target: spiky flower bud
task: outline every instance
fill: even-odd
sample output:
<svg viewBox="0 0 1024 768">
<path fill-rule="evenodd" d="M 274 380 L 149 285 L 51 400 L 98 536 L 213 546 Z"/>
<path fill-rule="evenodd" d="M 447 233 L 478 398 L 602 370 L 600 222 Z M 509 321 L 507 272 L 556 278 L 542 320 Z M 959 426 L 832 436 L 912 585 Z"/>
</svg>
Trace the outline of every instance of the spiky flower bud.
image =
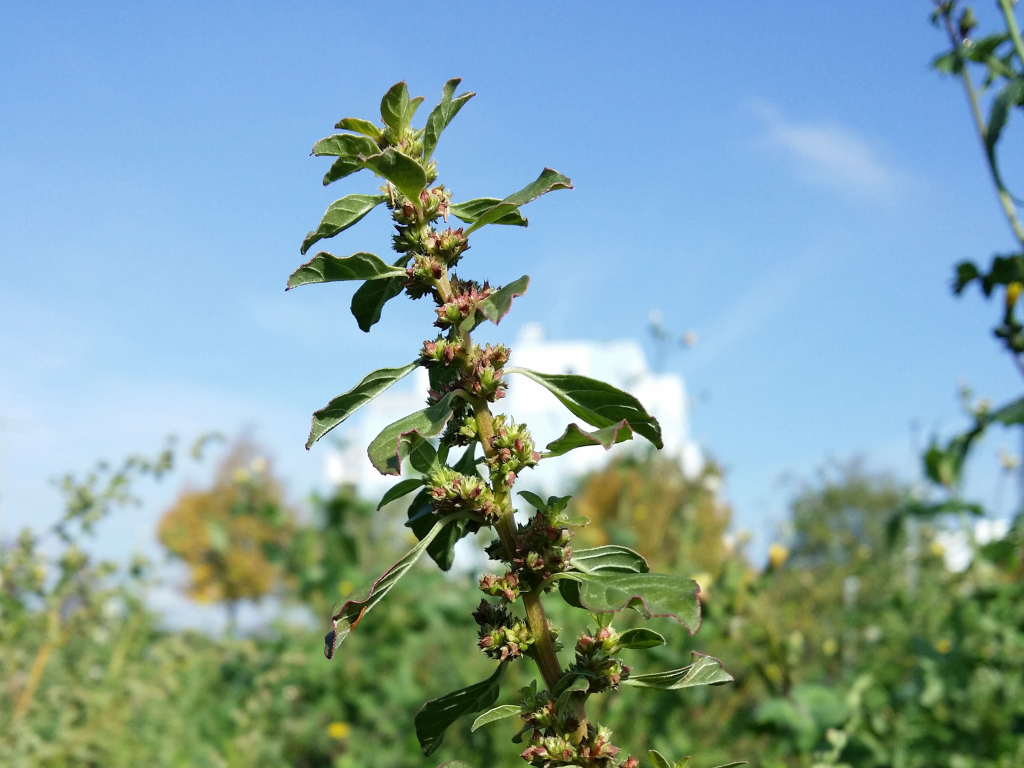
<svg viewBox="0 0 1024 768">
<path fill-rule="evenodd" d="M 525 621 L 513 617 L 505 607 L 493 605 L 482 599 L 481 603 L 473 615 L 479 626 L 479 646 L 488 656 L 502 661 L 518 658 L 528 651 L 534 643 L 534 639 Z"/>
<path fill-rule="evenodd" d="M 447 339 L 440 334 L 435 341 L 425 341 L 421 350 L 420 357 L 421 361 L 425 367 L 431 367 L 435 365 L 449 366 L 464 348 L 460 339 Z"/>
<path fill-rule="evenodd" d="M 518 424 L 509 416 L 499 415 L 494 418 L 494 436 L 491 442 L 493 454 L 488 460 L 488 465 L 494 475 L 504 480 L 505 484 L 510 486 L 514 481 L 517 474 L 524 468 L 535 466 L 541 457 L 535 450 L 532 437 L 525 424 Z"/>
<path fill-rule="evenodd" d="M 435 512 L 439 514 L 460 511 L 477 512 L 489 520 L 496 520 L 500 511 L 494 503 L 492 492 L 484 480 L 478 477 L 462 474 L 446 466 L 441 466 L 433 471 L 427 476 L 426 489 Z"/>
<path fill-rule="evenodd" d="M 515 601 L 519 595 L 519 580 L 515 573 L 509 571 L 503 577 L 499 577 L 489 574 L 481 577 L 479 584 L 479 589 L 486 594 L 495 597 L 500 597 L 510 603 Z"/>
</svg>

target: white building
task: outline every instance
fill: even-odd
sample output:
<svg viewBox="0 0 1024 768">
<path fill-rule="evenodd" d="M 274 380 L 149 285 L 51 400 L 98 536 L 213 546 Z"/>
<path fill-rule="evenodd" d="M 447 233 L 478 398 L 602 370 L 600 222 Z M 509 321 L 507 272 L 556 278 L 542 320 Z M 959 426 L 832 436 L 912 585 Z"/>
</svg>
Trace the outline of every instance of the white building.
<svg viewBox="0 0 1024 768">
<path fill-rule="evenodd" d="M 602 341 L 547 341 L 539 324 L 525 324 L 513 345 L 510 364 L 548 373 L 577 374 L 605 381 L 636 396 L 661 425 L 665 452 L 679 459 L 687 475 L 699 473 L 703 462 L 699 448 L 688 437 L 688 399 L 683 379 L 675 374 L 652 374 L 640 344 L 634 340 Z M 325 478 L 333 484 L 352 483 L 370 499 L 381 495 L 397 478 L 381 476 L 370 464 L 364 448 L 384 427 L 402 417 L 426 406 L 427 373 L 419 368 L 413 375 L 376 398 L 337 430 L 346 447 L 330 451 L 325 462 Z M 542 386 L 525 377 L 512 374 L 504 376 L 509 386 L 505 398 L 497 402 L 495 410 L 508 412 L 530 427 L 539 450 L 562 434 L 569 423 L 575 422 L 587 428 Z M 521 487 L 544 493 L 562 492 L 577 476 L 600 467 L 613 454 L 642 448 L 647 441 L 636 435 L 632 441 L 617 445 L 607 452 L 598 446 L 577 449 L 553 461 L 542 461 L 536 468 L 522 472 Z"/>
</svg>

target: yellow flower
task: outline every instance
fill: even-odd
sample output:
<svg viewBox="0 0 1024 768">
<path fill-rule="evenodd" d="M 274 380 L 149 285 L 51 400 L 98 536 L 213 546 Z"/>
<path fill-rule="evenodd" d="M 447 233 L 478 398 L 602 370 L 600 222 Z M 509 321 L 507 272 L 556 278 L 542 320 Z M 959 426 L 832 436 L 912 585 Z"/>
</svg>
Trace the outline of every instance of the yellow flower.
<svg viewBox="0 0 1024 768">
<path fill-rule="evenodd" d="M 952 648 L 952 643 L 948 638 L 943 638 L 935 643 L 935 647 L 938 652 L 942 654 L 946 654 L 950 652 Z"/>
<path fill-rule="evenodd" d="M 331 723 L 327 728 L 327 733 L 329 737 L 337 740 L 344 739 L 349 733 L 351 729 L 348 723 L 336 721 Z"/>
<path fill-rule="evenodd" d="M 1024 287 L 1021 283 L 1015 282 L 1011 282 L 1006 289 L 1006 303 L 1007 309 L 1012 309 L 1019 297 Z"/>
<path fill-rule="evenodd" d="M 786 547 L 778 543 L 774 543 L 769 548 L 768 557 L 771 567 L 778 568 L 784 564 L 788 558 L 789 552 Z"/>
</svg>

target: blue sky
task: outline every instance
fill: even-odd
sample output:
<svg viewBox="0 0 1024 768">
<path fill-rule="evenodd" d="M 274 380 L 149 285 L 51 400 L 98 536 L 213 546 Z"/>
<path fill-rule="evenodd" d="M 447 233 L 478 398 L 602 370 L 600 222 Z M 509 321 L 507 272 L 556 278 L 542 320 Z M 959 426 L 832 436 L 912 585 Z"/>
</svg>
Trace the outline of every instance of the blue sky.
<svg viewBox="0 0 1024 768">
<path fill-rule="evenodd" d="M 854 3 L 389 3 L 192 3 L 160 4 L 12 2 L 0 10 L 0 406 L 3 469 L 1 535 L 54 519 L 58 505 L 47 478 L 161 444 L 162 434 L 250 428 L 271 450 L 297 498 L 320 481 L 323 453 L 302 450 L 310 413 L 372 368 L 409 361 L 430 322 L 427 304 L 392 302 L 372 334 L 361 334 L 347 311 L 351 288 L 328 287 L 283 293 L 285 278 L 302 260 L 297 247 L 333 198 L 370 187 L 363 175 L 322 188 L 326 160 L 309 158 L 309 148 L 344 115 L 375 117 L 382 92 L 402 78 L 431 105 L 450 76 L 479 94 L 447 129 L 437 152 L 442 179 L 458 198 L 507 195 L 550 166 L 572 177 L 577 187 L 531 204 L 529 230 L 480 232 L 468 257 L 474 273 L 501 282 L 529 273 L 532 287 L 502 326 L 509 339 L 523 322 L 541 321 L 552 338 L 642 337 L 650 309 L 660 309 L 669 327 L 698 333 L 698 346 L 671 359 L 695 396 L 694 435 L 724 463 L 739 525 L 765 532 L 777 523 L 785 494 L 776 481 L 785 472 L 806 476 L 830 457 L 867 456 L 872 465 L 913 475 L 911 424 L 924 435 L 959 425 L 955 386 L 961 377 L 998 401 L 1020 389 L 1015 372 L 988 338 L 994 312 L 975 295 L 954 301 L 947 289 L 953 263 L 1013 246 L 990 189 L 961 91 L 926 66 L 944 42 L 928 23 L 929 2 Z M 155 516 L 176 485 L 154 493 L 152 510 L 121 518 L 107 533 L 115 549 L 148 544 Z M 385 249 L 389 224 L 381 210 L 329 245 L 336 253 Z M 998 440 L 982 449 L 989 466 Z"/>
</svg>

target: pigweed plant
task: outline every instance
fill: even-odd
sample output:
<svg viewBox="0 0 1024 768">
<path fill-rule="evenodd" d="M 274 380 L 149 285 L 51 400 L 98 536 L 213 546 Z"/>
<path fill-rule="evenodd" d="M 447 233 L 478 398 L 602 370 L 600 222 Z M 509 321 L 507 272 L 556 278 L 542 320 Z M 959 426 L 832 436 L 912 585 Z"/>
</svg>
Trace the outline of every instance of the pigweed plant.
<svg viewBox="0 0 1024 768">
<path fill-rule="evenodd" d="M 361 281 L 350 307 L 361 330 L 370 331 L 386 303 L 404 291 L 412 299 L 428 297 L 436 304 L 436 334 L 425 340 L 415 360 L 403 366 L 374 371 L 314 414 L 307 448 L 379 394 L 422 365 L 430 374 L 425 408 L 390 424 L 368 446 L 369 461 L 384 475 L 398 475 L 406 462 L 417 476 L 397 482 L 383 497 L 380 506 L 415 492 L 406 523 L 420 542 L 358 596 L 350 597 L 332 614 L 325 650 L 327 658 L 426 552 L 443 571 L 452 567 L 454 546 L 460 538 L 486 528 L 498 534 L 485 552 L 505 570 L 480 578 L 481 601 L 473 615 L 479 627 L 478 648 L 497 663 L 490 678 L 425 703 L 415 716 L 415 732 L 426 757 L 440 748 L 446 729 L 462 717 L 480 712 L 472 729 L 517 715 L 525 723 L 512 741 L 529 740 L 521 757 L 536 768 L 573 765 L 582 768 L 637 768 L 638 758 L 622 756 L 608 729 L 588 719 L 585 706 L 590 696 L 612 692 L 624 685 L 673 690 L 732 681 L 716 658 L 695 653 L 689 667 L 635 675 L 619 653 L 656 647 L 666 640 L 648 627 L 618 632 L 612 625 L 615 614 L 631 607 L 646 617 L 671 617 L 693 634 L 701 620 L 697 583 L 679 576 L 651 573 L 643 556 L 621 545 L 573 550 L 573 528 L 588 521 L 566 513 L 569 496 L 544 499 L 524 489 L 518 493 L 535 511 L 527 524 L 514 520 L 513 489 L 529 468 L 587 446 L 609 447 L 638 435 L 662 448 L 661 426 L 634 397 L 607 384 L 580 375 L 553 375 L 510 366 L 507 346 L 474 343 L 472 333 L 483 322 L 499 323 L 529 284 L 527 275 L 501 288 L 454 273 L 470 249 L 469 236 L 486 225 L 527 226 L 519 208 L 546 193 L 573 187 L 570 179 L 548 168 L 523 189 L 502 199 L 482 198 L 453 203 L 451 191 L 439 184 L 434 152 L 443 130 L 474 94 L 455 95 L 460 79 L 452 79 L 421 129 L 410 126 L 423 97 L 411 98 L 404 81 L 392 87 L 381 100 L 382 128 L 359 118 L 343 118 L 335 127 L 344 131 L 316 142 L 312 155 L 336 158 L 322 181 L 326 185 L 368 169 L 384 182 L 375 194 L 349 194 L 330 205 L 317 228 L 306 236 L 300 251 L 349 229 L 379 205 L 387 207 L 395 224 L 392 247 L 398 256 L 390 263 L 367 251 L 340 258 L 322 251 L 290 275 L 288 287 L 339 281 Z M 539 451 L 526 424 L 490 409 L 504 394 L 507 374 L 526 376 L 549 390 L 587 429 L 571 422 L 563 435 Z M 594 627 L 578 638 L 570 664 L 559 659 L 560 635 L 546 617 L 543 599 L 556 593 L 570 605 L 590 612 Z M 543 680 L 520 690 L 517 704 L 496 705 L 505 668 L 525 656 L 535 662 Z M 650 757 L 657 768 L 674 765 L 654 751 Z M 688 756 L 673 764 L 678 768 L 689 765 Z M 467 226 L 451 227 L 454 218 Z"/>
</svg>

